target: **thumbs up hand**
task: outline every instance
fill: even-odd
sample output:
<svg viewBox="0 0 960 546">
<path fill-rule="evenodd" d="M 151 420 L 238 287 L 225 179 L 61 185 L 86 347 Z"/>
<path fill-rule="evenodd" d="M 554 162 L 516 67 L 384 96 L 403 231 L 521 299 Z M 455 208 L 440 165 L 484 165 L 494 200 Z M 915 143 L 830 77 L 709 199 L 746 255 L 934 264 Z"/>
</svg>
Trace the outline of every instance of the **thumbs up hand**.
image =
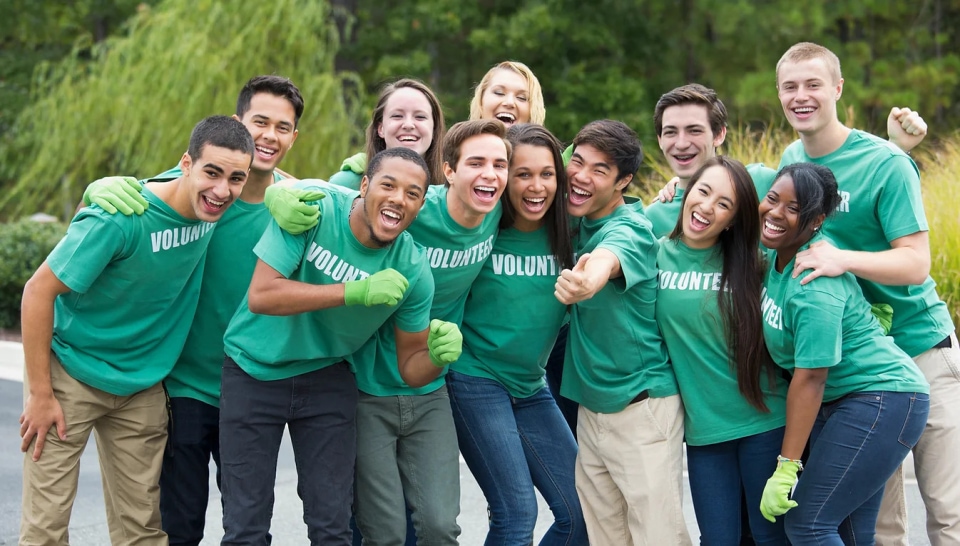
<svg viewBox="0 0 960 546">
<path fill-rule="evenodd" d="M 569 305 L 588 299 L 601 289 L 604 283 L 598 283 L 592 278 L 587 269 L 591 254 L 587 253 L 580 256 L 573 269 L 566 269 L 562 270 L 555 286 L 555 297 L 562 303 Z"/>
</svg>

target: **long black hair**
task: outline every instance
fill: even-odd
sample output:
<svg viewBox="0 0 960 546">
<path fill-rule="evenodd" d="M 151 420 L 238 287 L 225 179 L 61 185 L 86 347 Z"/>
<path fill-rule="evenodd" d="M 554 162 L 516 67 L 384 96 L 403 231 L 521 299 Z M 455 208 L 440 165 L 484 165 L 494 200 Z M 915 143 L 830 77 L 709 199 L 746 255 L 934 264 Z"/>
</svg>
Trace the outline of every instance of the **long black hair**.
<svg viewBox="0 0 960 546">
<path fill-rule="evenodd" d="M 507 132 L 506 137 L 515 150 L 520 145 L 528 145 L 549 148 L 553 158 L 557 187 L 553 201 L 549 206 L 544 218 L 551 250 L 555 257 L 559 266 L 565 269 L 572 269 L 574 265 L 573 258 L 573 248 L 567 211 L 567 202 L 566 198 L 569 188 L 562 156 L 562 144 L 551 132 L 541 125 L 527 123 L 513 125 Z M 500 223 L 501 230 L 513 226 L 517 215 L 509 198 L 507 190 L 502 195 L 501 202 L 503 211 Z"/>
<path fill-rule="evenodd" d="M 706 161 L 691 178 L 681 206 L 682 210 L 705 171 L 713 167 L 724 168 L 733 184 L 736 198 L 736 211 L 727 229 L 720 232 L 717 244 L 723 261 L 722 274 L 717 297 L 719 309 L 723 321 L 730 366 L 735 370 L 740 393 L 753 407 L 768 413 L 761 385 L 764 374 L 772 387 L 775 383 L 775 372 L 763 338 L 761 303 L 761 292 L 764 269 L 759 251 L 760 221 L 758 213 L 759 201 L 753 180 L 741 162 L 724 156 L 716 156 Z M 681 214 L 669 238 L 676 239 L 682 237 L 683 218 Z"/>
</svg>

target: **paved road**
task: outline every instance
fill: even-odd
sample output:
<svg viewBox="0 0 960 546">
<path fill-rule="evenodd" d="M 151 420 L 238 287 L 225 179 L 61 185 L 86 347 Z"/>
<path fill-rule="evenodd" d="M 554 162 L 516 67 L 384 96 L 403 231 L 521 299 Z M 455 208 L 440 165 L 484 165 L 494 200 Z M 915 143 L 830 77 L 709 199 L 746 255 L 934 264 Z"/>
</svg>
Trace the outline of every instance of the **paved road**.
<svg viewBox="0 0 960 546">
<path fill-rule="evenodd" d="M 18 419 L 22 406 L 22 353 L 19 344 L 0 341 L 0 438 L 4 439 L 0 444 L 0 545 L 17 544 L 20 509 L 22 455 L 19 451 Z M 90 445 L 81 460 L 80 482 L 72 518 L 70 536 L 73 546 L 99 546 L 109 544 L 102 499 L 102 492 L 95 446 Z M 285 436 L 278 467 L 276 502 L 272 527 L 275 545 L 307 544 L 305 526 L 302 522 L 302 505 L 296 493 L 296 473 L 289 439 Z M 486 532 L 486 502 L 466 466 L 461 462 L 461 482 L 462 494 L 460 524 L 462 528 L 461 544 L 465 546 L 481 546 Z M 929 544 L 924 534 L 923 508 L 915 482 L 910 480 L 907 487 L 911 530 L 909 543 L 916 546 Z M 215 484 L 211 481 L 211 497 L 207 517 L 207 536 L 202 545 L 217 545 L 221 536 L 219 496 Z M 688 488 L 684 497 L 684 510 L 692 537 L 698 536 Z M 549 526 L 549 510 L 541 500 L 540 518 L 536 532 L 538 540 Z"/>
</svg>

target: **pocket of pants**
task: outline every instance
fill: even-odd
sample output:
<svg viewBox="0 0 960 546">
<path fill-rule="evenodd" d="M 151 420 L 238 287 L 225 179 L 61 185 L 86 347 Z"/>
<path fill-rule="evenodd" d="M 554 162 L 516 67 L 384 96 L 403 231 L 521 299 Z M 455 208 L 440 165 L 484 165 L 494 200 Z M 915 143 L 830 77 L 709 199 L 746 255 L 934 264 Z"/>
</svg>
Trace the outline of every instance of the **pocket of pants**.
<svg viewBox="0 0 960 546">
<path fill-rule="evenodd" d="M 920 393 L 916 393 L 911 397 L 906 417 L 898 439 L 900 444 L 912 450 L 919 440 L 924 430 L 929 410 L 929 395 Z"/>
</svg>

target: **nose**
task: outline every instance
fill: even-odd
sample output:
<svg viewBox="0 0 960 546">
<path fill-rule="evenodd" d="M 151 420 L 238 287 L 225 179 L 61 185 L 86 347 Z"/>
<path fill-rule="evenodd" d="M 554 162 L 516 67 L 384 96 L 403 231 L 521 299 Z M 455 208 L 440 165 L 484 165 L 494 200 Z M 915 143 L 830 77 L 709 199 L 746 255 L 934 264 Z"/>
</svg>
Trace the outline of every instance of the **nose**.
<svg viewBox="0 0 960 546">
<path fill-rule="evenodd" d="M 413 116 L 405 116 L 403 119 L 402 123 L 402 127 L 405 128 L 413 128 L 414 126 L 414 121 L 412 117 Z"/>
<path fill-rule="evenodd" d="M 687 148 L 689 146 L 690 142 L 687 137 L 688 135 L 683 131 L 679 131 L 677 135 L 676 148 L 683 149 Z"/>
<path fill-rule="evenodd" d="M 215 196 L 219 200 L 224 200 L 230 196 L 230 185 L 229 180 L 225 177 L 219 177 L 216 181 L 211 190 Z"/>
<path fill-rule="evenodd" d="M 544 185 L 543 180 L 541 176 L 535 176 L 533 178 L 531 186 L 533 190 L 539 191 L 543 189 Z"/>
<path fill-rule="evenodd" d="M 267 124 L 262 133 L 263 137 L 272 142 L 276 142 L 277 138 L 275 126 L 271 124 Z"/>
<path fill-rule="evenodd" d="M 506 93 L 504 96 L 502 103 L 505 106 L 513 106 L 515 103 L 515 95 L 512 93 Z"/>
</svg>

